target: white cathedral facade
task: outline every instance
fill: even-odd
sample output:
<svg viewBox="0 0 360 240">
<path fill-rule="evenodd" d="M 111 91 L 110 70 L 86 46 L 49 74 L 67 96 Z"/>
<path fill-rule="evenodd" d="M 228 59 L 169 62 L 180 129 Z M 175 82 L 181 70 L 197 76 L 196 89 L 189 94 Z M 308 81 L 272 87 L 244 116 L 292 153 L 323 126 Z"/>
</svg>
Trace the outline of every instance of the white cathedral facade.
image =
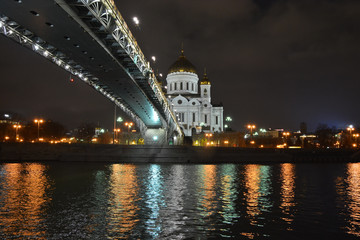
<svg viewBox="0 0 360 240">
<path fill-rule="evenodd" d="M 205 72 L 203 78 L 199 83 L 199 78 L 197 74 L 196 68 L 185 58 L 183 49 L 179 58 L 170 68 L 166 79 L 167 83 L 166 88 L 169 103 L 173 108 L 175 114 L 176 114 L 179 123 L 184 132 L 185 136 L 192 136 L 198 133 L 206 133 L 223 132 L 223 107 L 219 105 L 216 105 L 211 102 L 211 84 Z"/>
</svg>

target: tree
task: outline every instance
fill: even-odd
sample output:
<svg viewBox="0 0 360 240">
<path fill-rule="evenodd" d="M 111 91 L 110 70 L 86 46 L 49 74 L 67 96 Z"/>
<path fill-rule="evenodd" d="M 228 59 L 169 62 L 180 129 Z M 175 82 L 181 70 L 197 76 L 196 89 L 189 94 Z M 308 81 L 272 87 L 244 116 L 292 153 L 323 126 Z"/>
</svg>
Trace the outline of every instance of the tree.
<svg viewBox="0 0 360 240">
<path fill-rule="evenodd" d="M 92 123 L 83 123 L 75 130 L 75 134 L 76 138 L 83 142 L 90 143 L 92 139 L 95 134 L 95 129 L 96 125 Z"/>
<path fill-rule="evenodd" d="M 316 130 L 316 135 L 318 136 L 318 140 L 321 148 L 333 147 L 335 142 L 334 133 L 335 135 L 335 129 L 330 128 L 327 124 L 319 124 Z"/>
</svg>

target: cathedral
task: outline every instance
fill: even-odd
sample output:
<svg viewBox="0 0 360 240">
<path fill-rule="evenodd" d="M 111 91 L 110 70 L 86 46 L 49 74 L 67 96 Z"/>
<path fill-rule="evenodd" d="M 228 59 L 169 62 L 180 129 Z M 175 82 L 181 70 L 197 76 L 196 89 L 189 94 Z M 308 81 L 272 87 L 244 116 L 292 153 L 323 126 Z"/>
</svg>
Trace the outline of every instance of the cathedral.
<svg viewBox="0 0 360 240">
<path fill-rule="evenodd" d="M 213 104 L 211 100 L 211 84 L 205 72 L 203 78 L 200 82 L 196 69 L 185 56 L 183 49 L 179 58 L 170 68 L 166 80 L 167 82 L 166 89 L 168 100 L 171 105 L 185 136 L 191 136 L 202 132 L 206 133 L 223 132 L 223 106 Z"/>
</svg>

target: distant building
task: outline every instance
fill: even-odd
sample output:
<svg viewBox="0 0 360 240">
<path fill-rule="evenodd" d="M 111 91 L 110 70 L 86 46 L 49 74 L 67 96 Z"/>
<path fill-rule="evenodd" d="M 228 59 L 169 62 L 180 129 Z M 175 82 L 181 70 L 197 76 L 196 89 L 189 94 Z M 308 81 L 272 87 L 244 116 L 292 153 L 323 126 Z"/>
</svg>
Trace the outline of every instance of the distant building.
<svg viewBox="0 0 360 240">
<path fill-rule="evenodd" d="M 205 72 L 202 80 L 199 84 L 199 78 L 196 69 L 186 58 L 183 49 L 179 58 L 170 68 L 166 79 L 167 81 L 166 89 L 169 103 L 173 108 L 179 123 L 184 132 L 185 136 L 191 136 L 203 132 L 208 133 L 223 132 L 223 106 L 213 104 L 211 100 L 211 84 Z"/>
</svg>

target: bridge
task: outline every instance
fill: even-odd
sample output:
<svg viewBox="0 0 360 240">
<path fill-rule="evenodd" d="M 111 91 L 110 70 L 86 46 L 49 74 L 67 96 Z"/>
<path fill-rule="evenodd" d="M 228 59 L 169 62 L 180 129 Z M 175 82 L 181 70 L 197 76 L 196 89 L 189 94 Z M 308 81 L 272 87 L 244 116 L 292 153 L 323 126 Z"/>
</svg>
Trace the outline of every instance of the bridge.
<svg viewBox="0 0 360 240">
<path fill-rule="evenodd" d="M 149 63 L 145 57 L 117 8 L 112 0 L 33 0 L 29 1 L 21 0 L 0 1 L 0 33 L 43 57 L 72 74 L 76 76 L 112 101 L 136 123 L 145 139 L 145 144 L 166 144 L 170 142 L 180 144 L 183 138 L 183 134 L 175 116 L 172 111 Z"/>
</svg>

